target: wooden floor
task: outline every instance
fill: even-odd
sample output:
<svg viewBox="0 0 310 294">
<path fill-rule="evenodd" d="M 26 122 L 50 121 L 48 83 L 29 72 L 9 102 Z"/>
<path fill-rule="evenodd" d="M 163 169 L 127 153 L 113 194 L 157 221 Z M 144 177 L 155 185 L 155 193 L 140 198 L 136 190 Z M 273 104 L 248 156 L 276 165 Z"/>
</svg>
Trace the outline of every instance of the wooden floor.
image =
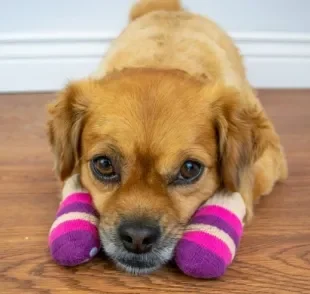
<svg viewBox="0 0 310 294">
<path fill-rule="evenodd" d="M 48 147 L 44 129 L 45 113 L 45 104 L 53 98 L 53 94 L 0 95 L 0 277 L 0 293 L 37 294 L 91 293 L 236 293 L 310 293 L 310 91 L 259 91 L 260 97 L 282 138 L 288 157 L 290 176 L 286 183 L 276 187 L 270 196 L 264 198 L 257 207 L 255 219 L 251 227 L 247 228 L 239 251 L 235 261 L 224 277 L 216 281 L 197 280 L 184 276 L 171 266 L 149 276 L 136 277 L 117 271 L 109 261 L 99 257 L 85 265 L 71 269 L 59 267 L 51 260 L 47 248 L 47 236 L 49 228 L 54 219 L 58 203 L 57 195 L 59 188 L 52 171 L 52 158 Z"/>
</svg>

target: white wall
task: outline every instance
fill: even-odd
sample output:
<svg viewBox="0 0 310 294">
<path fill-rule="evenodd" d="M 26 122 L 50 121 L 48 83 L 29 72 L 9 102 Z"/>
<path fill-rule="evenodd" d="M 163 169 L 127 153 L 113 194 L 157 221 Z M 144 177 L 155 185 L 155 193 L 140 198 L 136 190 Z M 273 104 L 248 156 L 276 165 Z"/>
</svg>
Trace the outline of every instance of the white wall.
<svg viewBox="0 0 310 294">
<path fill-rule="evenodd" d="M 118 33 L 126 23 L 127 19 L 127 13 L 134 0 L 55 0 L 51 1 L 45 0 L 0 0 L 0 33 L 27 33 L 31 32 L 78 31 L 87 31 L 98 32 L 107 31 Z M 217 21 L 226 29 L 230 31 L 246 32 L 259 31 L 305 32 L 310 33 L 310 0 L 183 0 L 184 5 L 193 11 L 208 15 Z"/>
<path fill-rule="evenodd" d="M 50 1 L 45 0 L 0 0 L 0 91 L 47 90 L 59 89 L 69 79 L 82 77 L 88 74 L 95 66 L 110 42 L 122 29 L 126 24 L 128 11 L 134 0 L 57 0 Z M 250 78 L 254 86 L 261 87 L 310 87 L 310 0 L 183 0 L 184 5 L 192 11 L 207 15 L 215 20 L 232 35 L 245 56 Z"/>
</svg>

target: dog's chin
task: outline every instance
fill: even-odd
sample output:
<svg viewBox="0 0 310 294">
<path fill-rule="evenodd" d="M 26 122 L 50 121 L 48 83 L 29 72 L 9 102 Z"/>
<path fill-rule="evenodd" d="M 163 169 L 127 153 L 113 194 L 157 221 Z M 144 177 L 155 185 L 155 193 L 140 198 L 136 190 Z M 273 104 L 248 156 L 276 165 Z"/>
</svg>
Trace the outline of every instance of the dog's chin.
<svg viewBox="0 0 310 294">
<path fill-rule="evenodd" d="M 152 266 L 146 265 L 140 264 L 142 265 L 138 266 L 136 264 L 129 261 L 129 262 L 122 260 L 123 261 L 118 260 L 114 260 L 115 263 L 118 269 L 125 271 L 133 275 L 146 275 L 151 273 L 159 269 L 160 269 L 163 264 L 155 264 Z"/>
</svg>

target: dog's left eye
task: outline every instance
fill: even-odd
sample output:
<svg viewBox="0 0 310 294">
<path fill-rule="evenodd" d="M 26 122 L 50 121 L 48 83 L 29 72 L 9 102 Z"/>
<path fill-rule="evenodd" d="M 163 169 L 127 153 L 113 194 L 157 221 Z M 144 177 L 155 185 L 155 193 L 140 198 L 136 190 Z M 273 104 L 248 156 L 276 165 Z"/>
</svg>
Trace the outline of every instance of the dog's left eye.
<svg viewBox="0 0 310 294">
<path fill-rule="evenodd" d="M 198 162 L 190 160 L 184 162 L 174 182 L 174 184 L 189 184 L 193 183 L 199 179 L 204 169 L 204 167 Z"/>
<path fill-rule="evenodd" d="M 93 158 L 91 161 L 91 169 L 95 177 L 102 181 L 107 182 L 118 182 L 120 179 L 120 175 L 116 170 L 111 159 L 105 156 L 100 156 Z"/>
</svg>

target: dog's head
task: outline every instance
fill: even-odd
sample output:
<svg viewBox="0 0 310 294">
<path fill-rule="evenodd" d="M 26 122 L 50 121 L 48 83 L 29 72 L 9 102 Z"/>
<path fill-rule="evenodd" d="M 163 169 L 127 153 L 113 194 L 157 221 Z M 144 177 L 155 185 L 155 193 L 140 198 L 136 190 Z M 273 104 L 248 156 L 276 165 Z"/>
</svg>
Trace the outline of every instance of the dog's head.
<svg viewBox="0 0 310 294">
<path fill-rule="evenodd" d="M 112 74 L 101 80 L 87 80 L 69 84 L 54 104 L 50 106 L 49 137 L 56 159 L 56 170 L 63 181 L 74 172 L 80 173 L 83 185 L 90 191 L 96 208 L 101 215 L 100 232 L 102 243 L 105 251 L 120 267 L 135 273 L 150 272 L 171 259 L 176 244 L 194 211 L 218 189 L 223 187 L 236 192 L 239 188 L 241 174 L 245 172 L 260 148 L 260 139 L 257 130 L 258 113 L 244 109 L 238 91 L 216 84 L 206 85 L 178 71 L 146 70 L 127 70 Z"/>
</svg>

